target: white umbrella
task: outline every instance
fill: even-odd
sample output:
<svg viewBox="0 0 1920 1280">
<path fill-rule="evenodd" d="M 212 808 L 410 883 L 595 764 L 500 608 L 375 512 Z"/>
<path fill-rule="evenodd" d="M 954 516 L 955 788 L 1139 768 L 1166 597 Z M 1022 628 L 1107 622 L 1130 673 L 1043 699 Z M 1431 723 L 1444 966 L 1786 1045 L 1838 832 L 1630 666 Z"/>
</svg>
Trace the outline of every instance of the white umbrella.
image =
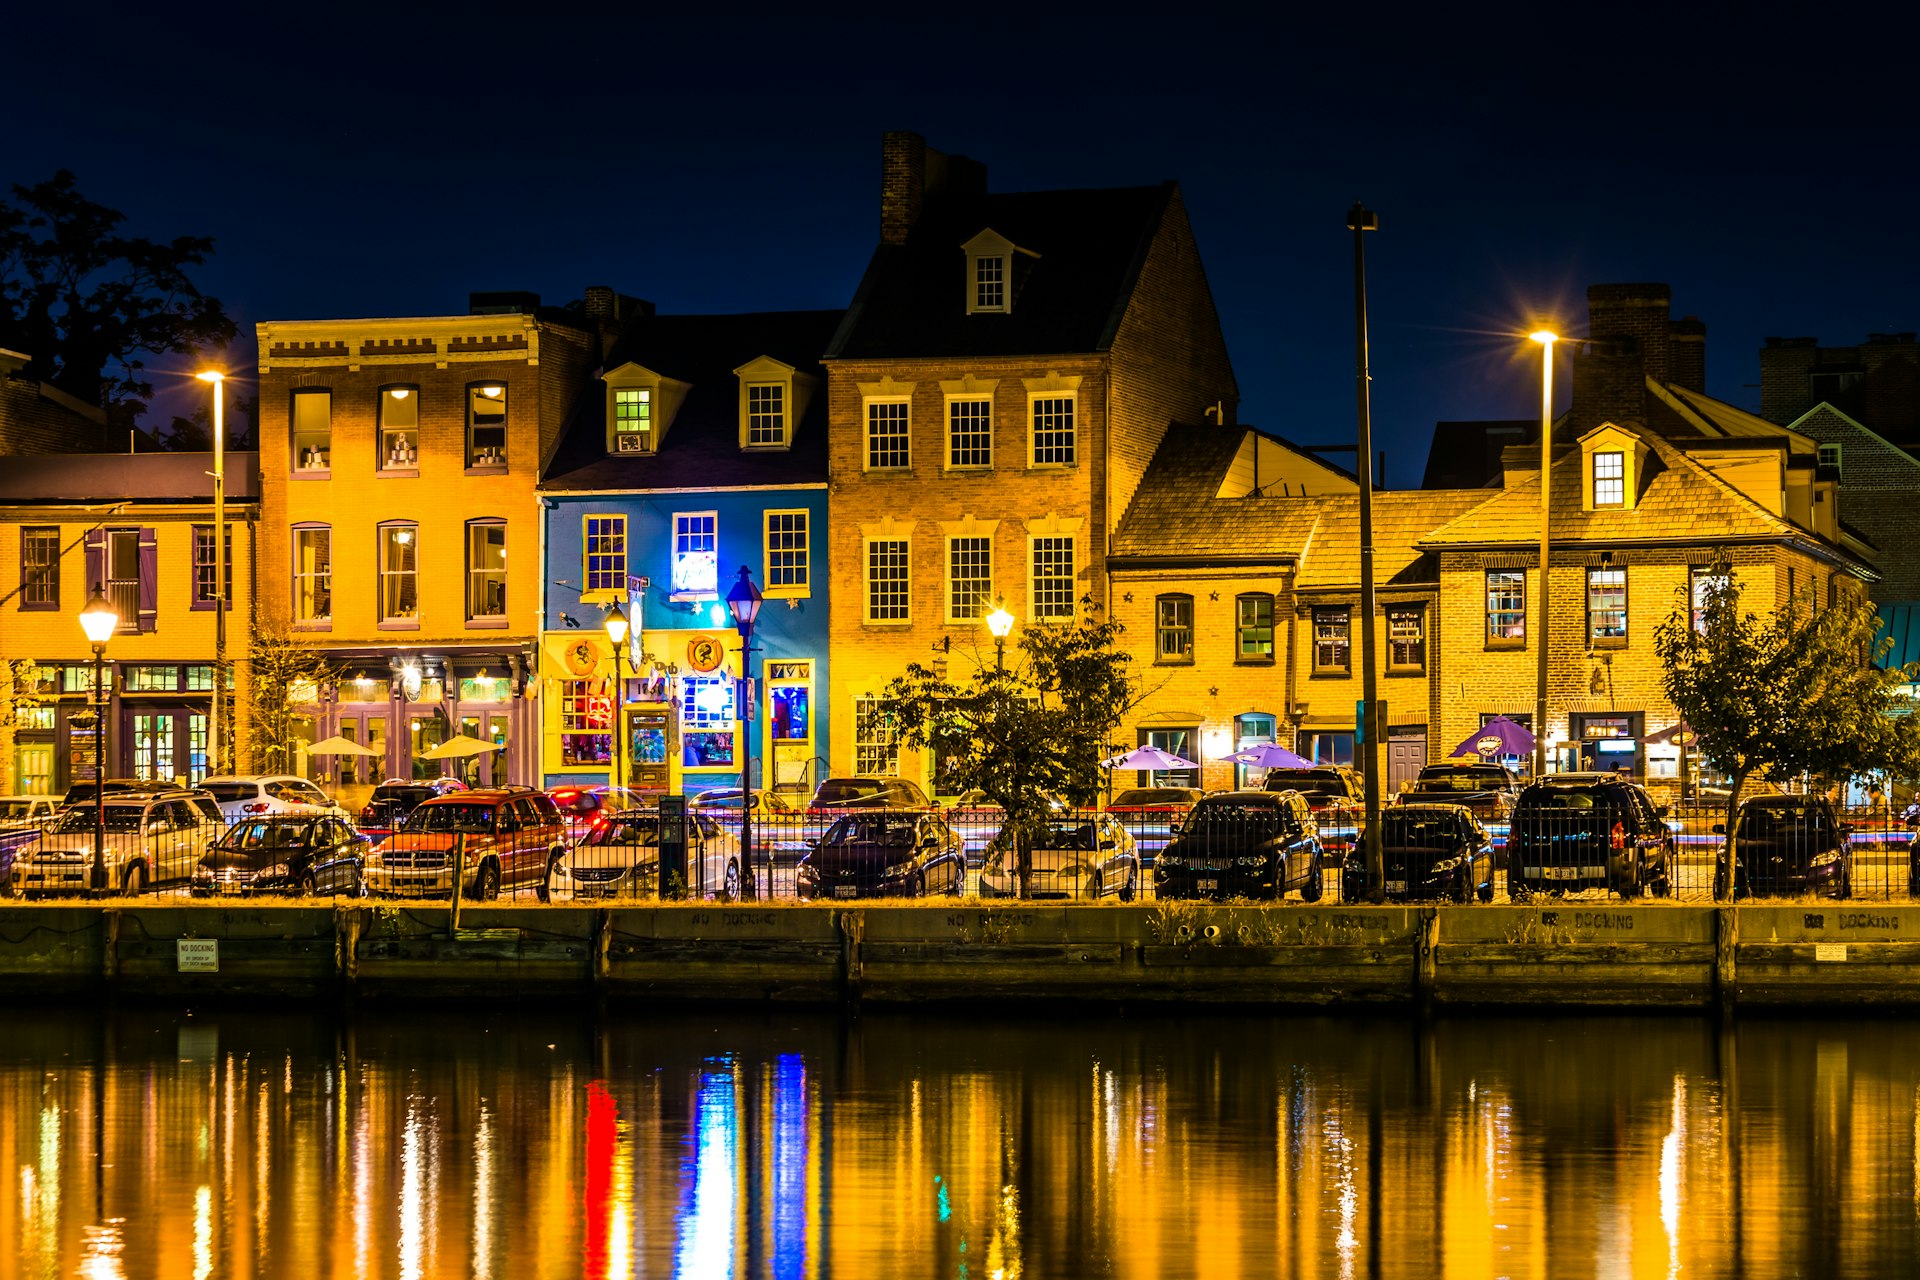
<svg viewBox="0 0 1920 1280">
<path fill-rule="evenodd" d="M 303 746 L 303 750 L 312 755 L 332 755 L 375 756 L 379 753 L 342 736 L 336 736 Z"/>
<path fill-rule="evenodd" d="M 467 735 L 456 735 L 437 746 L 422 753 L 420 759 L 453 759 L 469 757 L 504 749 L 504 744 L 484 741 Z"/>
</svg>

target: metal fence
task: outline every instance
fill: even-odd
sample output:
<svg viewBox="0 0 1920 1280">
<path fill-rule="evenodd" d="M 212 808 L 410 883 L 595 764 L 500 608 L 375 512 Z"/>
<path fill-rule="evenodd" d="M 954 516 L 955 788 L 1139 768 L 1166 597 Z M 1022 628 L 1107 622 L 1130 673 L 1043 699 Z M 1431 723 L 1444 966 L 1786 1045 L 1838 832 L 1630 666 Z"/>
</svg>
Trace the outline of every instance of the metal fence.
<svg viewBox="0 0 1920 1280">
<path fill-rule="evenodd" d="M 109 893 L 190 897 L 356 897 L 446 900 L 457 881 L 468 899 L 593 902 L 673 898 L 793 901 L 916 897 L 1121 902 L 1154 900 L 1157 861 L 1185 817 L 1177 811 L 1062 811 L 1027 852 L 1025 870 L 996 810 L 930 809 L 754 815 L 751 860 L 743 856 L 738 810 L 691 812 L 679 830 L 645 814 L 572 833 L 464 833 L 441 848 L 393 849 L 348 830 L 345 845 L 312 851 L 257 851 L 246 868 L 208 858 L 230 829 L 213 822 L 106 830 L 101 860 Z M 1433 850 L 1388 861 L 1389 897 L 1519 901 L 1548 897 L 1712 902 L 1722 843 L 1720 809 L 1677 808 L 1639 825 L 1607 812 L 1487 821 L 1488 847 L 1466 867 L 1469 892 L 1453 892 L 1431 865 L 1460 855 Z M 1837 831 L 1806 820 L 1742 832 L 1728 890 L 1736 898 L 1849 898 L 1868 901 L 1920 900 L 1920 851 L 1913 828 L 1885 808 L 1840 811 Z M 69 900 L 93 892 L 95 864 L 91 821 L 63 829 L 59 820 L 0 832 L 0 890 L 13 900 Z M 1366 898 L 1361 813 L 1349 808 L 1317 814 L 1321 904 Z M 1278 896 L 1298 903 L 1303 897 L 1297 877 Z M 1250 832 L 1240 856 L 1257 857 L 1260 841 Z"/>
</svg>

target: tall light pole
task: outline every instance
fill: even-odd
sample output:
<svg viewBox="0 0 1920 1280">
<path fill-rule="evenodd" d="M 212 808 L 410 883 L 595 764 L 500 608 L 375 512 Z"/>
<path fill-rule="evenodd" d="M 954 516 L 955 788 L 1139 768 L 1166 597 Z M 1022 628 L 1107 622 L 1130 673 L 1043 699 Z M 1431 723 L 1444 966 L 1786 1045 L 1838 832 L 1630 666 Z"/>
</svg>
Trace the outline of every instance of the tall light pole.
<svg viewBox="0 0 1920 1280">
<path fill-rule="evenodd" d="M 621 784 L 623 756 L 622 745 L 622 730 L 624 695 L 622 664 L 623 652 L 629 632 L 629 621 L 617 603 L 611 606 L 604 618 L 603 625 L 613 651 L 615 675 L 611 714 L 612 718 L 612 753 L 608 802 L 617 805 L 621 802 L 613 793 Z"/>
<path fill-rule="evenodd" d="M 1004 604 L 996 604 L 995 610 L 987 616 L 986 621 L 990 632 L 994 638 L 996 647 L 996 671 L 1004 671 L 1004 654 L 1005 644 L 1015 621 L 1014 616 L 1004 608 Z"/>
<path fill-rule="evenodd" d="M 1378 228 L 1377 216 L 1358 201 L 1350 208 L 1347 225 L 1354 234 L 1357 414 L 1361 593 L 1359 613 L 1362 645 L 1362 701 L 1359 719 L 1365 812 L 1362 841 L 1370 901 L 1384 902 L 1385 884 L 1380 826 L 1381 794 L 1379 735 L 1383 719 L 1377 704 L 1376 604 L 1371 497 L 1373 478 L 1370 417 L 1370 385 L 1364 235 Z"/>
<path fill-rule="evenodd" d="M 752 783 L 753 747 L 754 742 L 752 704 L 748 694 L 751 688 L 750 657 L 754 624 L 762 603 L 762 594 L 752 581 L 749 568 L 743 566 L 739 572 L 738 580 L 729 592 L 726 602 L 742 641 L 740 692 L 738 702 L 742 724 L 743 747 L 741 844 L 746 873 L 743 878 L 743 899 L 749 901 L 756 899 L 756 872 L 752 849 L 752 810 L 754 798 Z"/>
<path fill-rule="evenodd" d="M 92 647 L 93 657 L 93 695 L 95 714 L 94 734 L 95 738 L 95 826 L 90 890 L 96 895 L 102 895 L 108 890 L 104 848 L 104 743 L 107 726 L 104 693 L 104 657 L 107 643 L 118 627 L 120 617 L 106 598 L 101 584 L 95 584 L 94 593 L 79 616 L 80 624 Z"/>
<path fill-rule="evenodd" d="M 1534 729 L 1533 773 L 1536 780 L 1543 777 L 1546 771 L 1548 682 L 1549 670 L 1548 638 L 1550 539 L 1552 385 L 1554 345 L 1558 339 L 1553 332 L 1543 329 L 1530 334 L 1531 339 L 1541 344 L 1543 351 L 1540 441 L 1540 489 L 1541 493 L 1537 628 L 1537 672 Z"/>
<path fill-rule="evenodd" d="M 213 557 L 215 569 L 214 607 L 215 611 L 215 661 L 209 732 L 210 752 L 209 771 L 217 776 L 229 772 L 224 750 L 226 631 L 226 524 L 224 516 L 224 433 L 223 429 L 224 373 L 209 369 L 195 375 L 212 385 L 213 413 Z"/>
</svg>

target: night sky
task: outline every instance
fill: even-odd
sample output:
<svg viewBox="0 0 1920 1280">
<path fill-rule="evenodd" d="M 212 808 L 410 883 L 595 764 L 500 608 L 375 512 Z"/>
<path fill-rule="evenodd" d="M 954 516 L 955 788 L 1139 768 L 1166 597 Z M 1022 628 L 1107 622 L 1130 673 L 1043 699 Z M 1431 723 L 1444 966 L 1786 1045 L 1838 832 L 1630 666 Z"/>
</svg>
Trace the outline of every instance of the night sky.
<svg viewBox="0 0 1920 1280">
<path fill-rule="evenodd" d="M 445 9 L 384 5 L 376 26 L 355 6 L 37 7 L 8 16 L 0 114 L 8 123 L 0 180 L 29 183 L 72 168 L 87 196 L 128 212 L 134 233 L 213 235 L 218 253 L 198 277 L 243 327 L 236 368 L 250 368 L 257 320 L 459 313 L 470 289 L 531 289 L 556 304 L 602 282 L 679 313 L 835 307 L 848 303 L 877 236 L 880 134 L 912 128 L 939 149 L 985 161 L 995 190 L 1182 183 L 1242 390 L 1241 417 L 1303 443 L 1351 443 L 1354 430 L 1351 202 L 1377 209 L 1383 229 L 1368 238 L 1376 428 L 1393 486 L 1417 484 L 1434 420 L 1537 413 L 1537 349 L 1519 339 L 1541 316 L 1580 326 L 1589 282 L 1667 281 L 1676 311 L 1707 321 L 1709 393 L 1757 408 L 1758 350 L 1765 335 L 1812 335 L 1835 345 L 1920 326 L 1910 10 L 1886 8 L 1682 6 L 1479 7 L 1472 18 L 1367 6 L 1249 20 L 1200 14 L 1201 6 L 1046 8 L 927 7 L 916 17 L 829 17 L 710 4 L 667 13 L 640 4 L 581 17 L 575 5 Z"/>
</svg>

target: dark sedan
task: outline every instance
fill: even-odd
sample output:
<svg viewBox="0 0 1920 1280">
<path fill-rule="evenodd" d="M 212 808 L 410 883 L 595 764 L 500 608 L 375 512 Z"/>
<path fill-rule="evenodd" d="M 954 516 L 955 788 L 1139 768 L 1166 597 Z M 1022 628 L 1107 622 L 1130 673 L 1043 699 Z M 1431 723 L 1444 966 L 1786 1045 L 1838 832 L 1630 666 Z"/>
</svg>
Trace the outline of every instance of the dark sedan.
<svg viewBox="0 0 1920 1280">
<path fill-rule="evenodd" d="M 959 895 L 965 884 L 965 855 L 963 840 L 936 815 L 901 811 L 875 811 L 848 815 L 836 820 L 797 865 L 797 885 L 799 897 L 839 899 L 879 896 Z"/>
<path fill-rule="evenodd" d="M 1485 903 L 1493 897 L 1491 838 L 1467 807 L 1455 804 L 1400 805 L 1384 811 L 1380 819 L 1385 898 L 1392 900 L 1444 898 L 1463 904 L 1475 896 Z M 1353 902 L 1368 900 L 1368 879 L 1363 850 L 1357 847 L 1348 855 L 1342 877 L 1342 900 Z"/>
<path fill-rule="evenodd" d="M 1174 837 L 1160 853 L 1156 867 L 1156 894 L 1162 898 L 1250 898 L 1277 899 L 1296 887 L 1305 901 L 1317 901 L 1321 895 L 1321 850 L 1316 825 L 1306 799 L 1297 792 L 1240 791 L 1202 798 L 1174 829 Z"/>
<path fill-rule="evenodd" d="M 1821 795 L 1785 795 L 1754 798 L 1741 802 L 1734 840 L 1734 897 L 1817 894 L 1841 898 L 1851 897 L 1851 855 L 1848 826 L 1840 821 L 1830 801 Z M 1715 824 L 1714 833 L 1724 834 L 1724 824 Z"/>
<path fill-rule="evenodd" d="M 195 896 L 282 894 L 365 897 L 364 855 L 371 842 L 342 820 L 334 816 L 288 815 L 245 820 L 226 828 L 195 867 L 189 887 Z"/>
</svg>

